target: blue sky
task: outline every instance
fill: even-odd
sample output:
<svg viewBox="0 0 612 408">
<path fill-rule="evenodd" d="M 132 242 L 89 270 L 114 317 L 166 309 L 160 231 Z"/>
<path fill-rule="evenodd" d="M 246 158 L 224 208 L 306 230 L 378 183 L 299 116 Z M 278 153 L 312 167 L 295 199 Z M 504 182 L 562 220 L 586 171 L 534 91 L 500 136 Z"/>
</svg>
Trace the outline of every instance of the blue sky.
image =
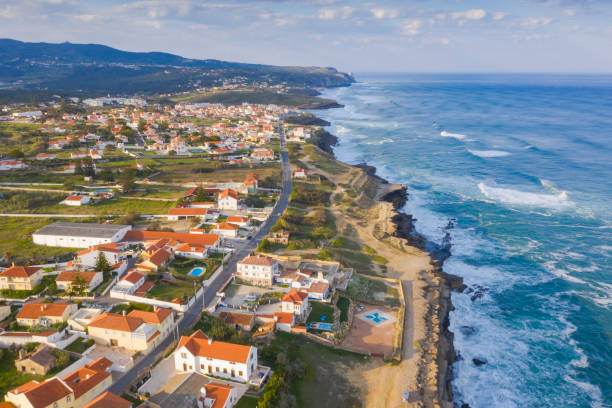
<svg viewBox="0 0 612 408">
<path fill-rule="evenodd" d="M 30 41 L 100 43 L 131 51 L 164 51 L 195 58 L 213 58 L 234 61 L 288 65 L 334 66 L 344 71 L 415 72 L 612 72 L 612 0 L 415 0 L 393 1 L 287 0 L 250 1 L 244 0 L 147 0 L 143 1 L 109 0 L 0 0 L 0 37 Z"/>
</svg>

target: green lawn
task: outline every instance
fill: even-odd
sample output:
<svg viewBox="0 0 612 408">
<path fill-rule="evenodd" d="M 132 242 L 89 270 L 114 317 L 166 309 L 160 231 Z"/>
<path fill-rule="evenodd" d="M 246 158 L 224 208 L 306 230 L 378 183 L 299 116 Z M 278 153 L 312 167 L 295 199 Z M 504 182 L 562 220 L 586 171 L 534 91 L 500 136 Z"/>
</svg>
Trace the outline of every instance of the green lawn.
<svg viewBox="0 0 612 408">
<path fill-rule="evenodd" d="M 188 299 L 194 295 L 194 286 L 193 281 L 174 280 L 167 282 L 159 282 L 147 293 L 147 297 L 164 301 L 170 302 L 175 299 L 179 299 L 183 305 L 186 301 L 185 297 Z M 196 291 L 198 288 L 196 285 Z"/>
<path fill-rule="evenodd" d="M 322 302 L 310 301 L 309 304 L 312 309 L 308 317 L 307 323 L 318 322 L 333 323 L 334 319 L 334 308 L 332 305 Z M 321 320 L 323 316 L 326 316 L 325 320 Z"/>
<path fill-rule="evenodd" d="M 399 297 L 399 291 L 395 286 L 389 285 L 383 281 L 375 279 L 371 279 L 366 276 L 358 274 L 354 274 L 350 280 L 347 289 L 348 294 L 355 299 L 367 301 L 381 301 L 393 306 L 400 304 Z"/>
<path fill-rule="evenodd" d="M 178 255 L 169 265 L 169 269 L 173 271 L 173 276 L 179 279 L 186 280 L 195 280 L 200 281 L 208 279 L 216 270 L 220 264 L 218 260 L 209 258 L 200 260 L 187 258 Z M 194 277 L 187 274 L 195 267 L 201 267 L 206 265 L 206 270 L 201 276 Z"/>
<path fill-rule="evenodd" d="M 59 221 L 66 221 L 65 219 L 49 218 L 31 218 L 9 217 L 0 217 L 0 249 L 0 254 L 4 255 L 9 254 L 12 260 L 17 263 L 33 256 L 42 263 L 49 257 L 64 254 L 72 253 L 79 250 L 71 248 L 52 247 L 35 245 L 32 240 L 32 233 L 46 225 Z M 79 222 L 87 222 L 83 219 L 79 219 Z"/>
<path fill-rule="evenodd" d="M 153 311 L 153 306 L 151 305 L 129 302 L 131 303 L 123 304 L 118 304 L 114 306 L 111 310 L 111 313 L 121 313 L 124 311 L 127 313 L 131 312 L 132 310 Z"/>
<path fill-rule="evenodd" d="M 65 346 L 65 350 L 75 352 L 80 354 L 87 350 L 89 348 L 94 344 L 94 340 L 92 339 L 85 340 L 84 338 L 80 337 L 79 336 L 76 340 L 66 347 Z"/>
<path fill-rule="evenodd" d="M 254 397 L 247 396 L 245 395 L 240 399 L 234 407 L 237 408 L 255 408 L 257 407 L 258 399 Z"/>
<path fill-rule="evenodd" d="M 57 204 L 47 206 L 36 209 L 35 213 L 66 214 L 91 214 L 103 216 L 110 215 L 123 215 L 129 212 L 135 212 L 139 214 L 167 214 L 169 209 L 174 207 L 176 203 L 169 201 L 158 201 L 123 198 L 119 196 L 115 198 L 103 200 L 95 204 L 74 207 Z"/>
</svg>

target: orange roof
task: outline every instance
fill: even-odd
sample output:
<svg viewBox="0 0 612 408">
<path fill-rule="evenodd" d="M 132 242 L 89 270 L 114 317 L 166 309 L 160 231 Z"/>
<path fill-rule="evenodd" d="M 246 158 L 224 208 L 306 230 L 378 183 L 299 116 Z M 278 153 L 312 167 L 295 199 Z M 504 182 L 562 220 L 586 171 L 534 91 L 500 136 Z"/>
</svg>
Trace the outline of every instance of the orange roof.
<svg viewBox="0 0 612 408">
<path fill-rule="evenodd" d="M 82 407 L 85 408 L 132 408 L 132 403 L 122 398 L 111 392 L 107 391 L 96 398 L 89 403 Z"/>
<path fill-rule="evenodd" d="M 106 369 L 112 366 L 112 362 L 104 357 L 102 357 L 82 367 L 81 367 L 62 379 L 66 385 L 72 389 L 74 393 L 75 399 L 88 392 L 111 375 Z"/>
<path fill-rule="evenodd" d="M 81 201 L 85 196 L 80 195 L 76 195 L 74 196 L 70 196 L 65 199 L 65 201 Z"/>
<path fill-rule="evenodd" d="M 219 230 L 235 230 L 239 229 L 239 226 L 237 225 L 226 222 L 222 222 L 217 224 L 214 226 L 214 229 Z"/>
<path fill-rule="evenodd" d="M 141 279 L 145 276 L 135 271 L 134 271 L 132 272 L 131 272 L 121 279 L 123 282 L 123 280 L 129 282 L 133 284 L 135 284 L 141 280 Z"/>
<path fill-rule="evenodd" d="M 16 266 L 14 265 L 9 268 L 1 272 L 0 271 L 0 276 L 5 277 L 30 277 L 41 269 L 40 267 L 20 266 Z"/>
<path fill-rule="evenodd" d="M 173 239 L 180 242 L 194 244 L 199 244 L 208 246 L 212 246 L 219 240 L 219 236 L 216 234 L 195 234 L 171 232 L 156 231 L 128 230 L 123 239 L 124 241 L 133 242 L 142 242 L 150 240 L 165 238 Z"/>
<path fill-rule="evenodd" d="M 93 320 L 88 326 L 89 327 L 116 330 L 116 331 L 131 332 L 135 331 L 139 326 L 143 324 L 143 320 L 141 318 L 130 316 L 124 316 L 119 314 L 109 313 L 105 312 Z"/>
<path fill-rule="evenodd" d="M 249 255 L 237 263 L 242 264 L 254 265 L 265 266 L 272 266 L 278 263 L 278 261 L 277 260 L 266 256 L 260 255 Z"/>
<path fill-rule="evenodd" d="M 231 215 L 227 217 L 227 222 L 232 223 L 237 223 L 248 222 L 250 218 L 241 216 L 235 216 Z"/>
<path fill-rule="evenodd" d="M 206 247 L 201 245 L 195 244 L 194 245 L 185 243 L 185 244 L 180 245 L 176 250 L 176 251 L 181 252 L 198 252 L 198 253 L 202 252 L 206 250 Z"/>
<path fill-rule="evenodd" d="M 228 196 L 234 198 L 234 199 L 238 199 L 238 193 L 234 190 L 228 188 L 224 190 L 219 193 L 218 200 L 220 200 Z"/>
<path fill-rule="evenodd" d="M 172 313 L 171 309 L 162 308 L 158 308 L 156 311 L 150 312 L 139 310 L 132 310 L 128 315 L 129 317 L 133 317 L 142 319 L 145 323 L 154 324 L 160 324 L 166 320 Z"/>
<path fill-rule="evenodd" d="M 184 216 L 202 216 L 206 214 L 206 208 L 193 208 L 190 207 L 186 208 L 174 208 L 170 209 L 168 213 L 169 215 Z"/>
<path fill-rule="evenodd" d="M 148 261 L 159 267 L 160 266 L 164 264 L 170 258 L 172 254 L 164 248 L 160 248 L 152 254 Z"/>
<path fill-rule="evenodd" d="M 34 408 L 41 408 L 46 407 L 63 398 L 71 394 L 72 390 L 60 380 L 56 378 L 53 378 L 40 383 L 36 381 L 32 381 L 22 386 L 16 388 L 8 392 L 15 394 L 19 394 L 23 393 L 26 398 Z"/>
<path fill-rule="evenodd" d="M 285 294 L 282 298 L 282 302 L 291 302 L 295 304 L 301 304 L 308 296 L 309 295 L 305 292 L 298 292 L 295 290 L 291 290 L 289 293 Z"/>
<path fill-rule="evenodd" d="M 273 314 L 275 315 L 273 316 L 277 318 L 277 322 L 283 324 L 288 324 L 292 325 L 294 321 L 294 315 L 293 313 L 281 312 L 277 312 Z"/>
<path fill-rule="evenodd" d="M 78 275 L 84 280 L 86 284 L 89 284 L 98 272 L 73 271 L 64 271 L 56 278 L 56 282 L 74 282 Z"/>
<path fill-rule="evenodd" d="M 213 382 L 205 385 L 206 393 L 206 397 L 210 398 L 215 400 L 211 408 L 224 408 L 227 401 L 233 388 L 231 386 Z"/>
<path fill-rule="evenodd" d="M 251 350 L 251 346 L 249 346 L 210 340 L 200 329 L 189 337 L 185 336 L 181 337 L 178 349 L 185 347 L 193 356 L 208 357 L 231 362 L 246 363 Z"/>
<path fill-rule="evenodd" d="M 30 303 L 26 303 L 16 316 L 17 319 L 38 319 L 45 316 L 57 317 L 61 317 L 66 310 L 72 304 L 64 303 L 44 303 L 32 302 Z"/>
</svg>

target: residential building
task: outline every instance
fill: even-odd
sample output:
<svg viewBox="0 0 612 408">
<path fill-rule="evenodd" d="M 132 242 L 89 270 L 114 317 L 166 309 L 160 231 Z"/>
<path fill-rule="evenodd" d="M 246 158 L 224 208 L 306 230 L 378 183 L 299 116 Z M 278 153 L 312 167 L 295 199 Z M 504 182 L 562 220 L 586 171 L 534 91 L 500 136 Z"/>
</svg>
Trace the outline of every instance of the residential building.
<svg viewBox="0 0 612 408">
<path fill-rule="evenodd" d="M 182 336 L 177 349 L 174 353 L 176 371 L 182 372 L 194 372 L 213 375 L 235 381 L 248 382 L 257 369 L 257 351 L 255 347 L 218 341 L 214 341 L 206 336 L 202 331 L 198 330 L 192 336 Z"/>
<path fill-rule="evenodd" d="M 255 322 L 255 316 L 249 313 L 231 312 L 221 312 L 219 315 L 220 319 L 224 321 L 228 324 L 233 326 L 234 328 L 249 332 L 253 329 Z"/>
<path fill-rule="evenodd" d="M 45 376 L 51 369 L 55 368 L 57 358 L 52 354 L 47 346 L 42 346 L 28 355 L 23 348 L 19 350 L 19 358 L 15 362 L 16 369 L 21 373 Z"/>
<path fill-rule="evenodd" d="M 217 201 L 217 205 L 219 209 L 238 210 L 239 208 L 239 204 L 238 193 L 234 190 L 228 188 L 224 190 L 219 193 Z"/>
<path fill-rule="evenodd" d="M 14 265 L 0 272 L 0 289 L 5 290 L 33 290 L 34 287 L 40 283 L 43 277 L 43 269 L 39 267 L 23 266 L 16 266 Z"/>
<path fill-rule="evenodd" d="M 90 203 L 90 197 L 87 195 L 72 195 L 68 197 L 59 203 L 63 205 L 76 206 L 86 205 Z"/>
<path fill-rule="evenodd" d="M 77 264 L 91 268 L 95 267 L 98 261 L 100 254 L 103 254 L 110 266 L 113 265 L 121 261 L 122 257 L 122 252 L 126 249 L 126 245 L 121 243 L 112 242 L 98 245 L 94 245 L 78 253 L 76 259 Z"/>
<path fill-rule="evenodd" d="M 144 284 L 146 279 L 145 275 L 135 271 L 132 271 L 123 277 L 111 290 L 111 296 L 118 295 L 132 295 Z"/>
<path fill-rule="evenodd" d="M 156 270 L 164 266 L 170 262 L 173 258 L 173 254 L 168 250 L 164 248 L 160 248 L 155 251 L 149 258 L 140 263 L 140 268 L 144 267 L 145 269 Z"/>
<path fill-rule="evenodd" d="M 280 230 L 282 231 L 271 232 L 267 238 L 268 241 L 273 243 L 277 243 L 285 245 L 288 245 L 289 241 L 290 234 L 288 231 Z"/>
<path fill-rule="evenodd" d="M 215 225 L 211 231 L 212 232 L 221 235 L 225 237 L 230 237 L 232 238 L 236 237 L 240 226 L 227 222 L 222 222 Z"/>
<path fill-rule="evenodd" d="M 96 398 L 81 408 L 133 408 L 133 403 L 109 391 L 106 391 Z"/>
<path fill-rule="evenodd" d="M 90 292 L 103 282 L 103 272 L 73 271 L 62 271 L 56 279 L 56 285 L 58 289 L 70 292 L 77 291 L 79 283 L 88 291 Z"/>
<path fill-rule="evenodd" d="M 19 325 L 31 327 L 36 325 L 45 326 L 66 322 L 70 316 L 74 314 L 78 309 L 76 304 L 57 302 L 59 303 L 47 303 L 31 302 L 25 304 L 16 316 L 16 320 Z"/>
<path fill-rule="evenodd" d="M 250 224 L 250 220 L 249 218 L 244 216 L 231 215 L 227 217 L 227 222 L 236 225 L 240 227 L 248 227 Z"/>
<path fill-rule="evenodd" d="M 174 313 L 171 309 L 158 308 L 155 312 L 133 311 L 126 315 L 107 313 L 103 313 L 91 322 L 88 327 L 88 334 L 99 344 L 120 347 L 134 351 L 144 351 L 152 349 L 160 343 L 171 331 L 174 324 Z"/>
<path fill-rule="evenodd" d="M 132 230 L 126 233 L 123 241 L 132 244 L 142 243 L 164 239 L 174 240 L 180 243 L 197 244 L 202 245 L 209 249 L 216 249 L 222 246 L 223 242 L 222 237 L 216 234 L 196 234 L 172 232 L 156 231 Z"/>
<path fill-rule="evenodd" d="M 176 208 L 171 208 L 168 213 L 168 220 L 173 221 L 190 218 L 201 218 L 205 217 L 207 212 L 207 208 L 199 207 L 178 207 Z"/>
<path fill-rule="evenodd" d="M 272 286 L 274 277 L 279 275 L 278 262 L 276 259 L 261 255 L 249 255 L 237 263 L 237 273 L 240 278 L 252 284 L 263 286 Z"/>
<path fill-rule="evenodd" d="M 84 406 L 109 387 L 112 383 L 112 377 L 109 370 L 113 363 L 104 356 L 88 364 L 83 366 L 61 379 L 56 377 L 40 382 L 34 380 L 8 391 L 5 396 L 5 401 L 9 402 L 17 408 L 76 408 Z"/>
<path fill-rule="evenodd" d="M 58 222 L 44 227 L 37 231 L 33 235 L 33 243 L 40 245 L 75 248 L 87 248 L 97 245 L 120 241 L 132 227 L 129 225 L 105 224 L 83 223 Z"/>
<path fill-rule="evenodd" d="M 308 300 L 308 293 L 292 289 L 291 291 L 283 296 L 281 300 L 281 311 L 287 313 L 292 313 L 296 316 L 296 320 L 305 321 L 310 311 Z"/>
<path fill-rule="evenodd" d="M 229 385 L 216 382 L 212 382 L 205 385 L 201 391 L 201 395 L 198 401 L 198 408 L 231 408 L 239 401 L 235 387 Z"/>
<path fill-rule="evenodd" d="M 208 255 L 208 250 L 205 246 L 197 244 L 190 244 L 184 243 L 177 248 L 175 253 L 178 255 L 189 258 L 202 259 L 206 258 Z"/>
</svg>

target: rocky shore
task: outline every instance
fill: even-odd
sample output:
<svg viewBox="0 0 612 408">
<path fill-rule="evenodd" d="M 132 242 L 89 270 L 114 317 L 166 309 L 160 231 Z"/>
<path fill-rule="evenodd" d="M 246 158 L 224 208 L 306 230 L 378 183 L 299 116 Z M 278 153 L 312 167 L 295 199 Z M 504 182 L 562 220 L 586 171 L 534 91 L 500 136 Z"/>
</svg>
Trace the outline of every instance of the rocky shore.
<svg viewBox="0 0 612 408">
<path fill-rule="evenodd" d="M 412 215 L 400 212 L 408 200 L 408 191 L 406 186 L 400 185 L 392 185 L 386 180 L 376 175 L 376 168 L 364 164 L 357 165 L 372 177 L 376 178 L 380 184 L 386 185 L 385 193 L 380 196 L 380 201 L 392 203 L 394 212 L 391 216 L 391 221 L 395 227 L 394 236 L 401 239 L 405 240 L 408 245 L 417 247 L 430 254 L 434 268 L 429 272 L 424 272 L 422 276 L 426 283 L 426 293 L 423 294 L 429 299 L 426 315 L 426 337 L 432 341 L 422 344 L 423 348 L 418 366 L 417 380 L 419 401 L 423 406 L 430 406 L 453 407 L 452 375 L 452 366 L 456 359 L 456 354 L 453 343 L 454 334 L 449 330 L 449 315 L 453 308 L 451 297 L 451 291 L 463 291 L 465 286 L 461 277 L 446 273 L 443 269 L 444 262 L 451 254 L 451 245 L 448 237 L 440 244 L 429 241 L 417 232 L 415 226 L 416 219 Z"/>
</svg>

